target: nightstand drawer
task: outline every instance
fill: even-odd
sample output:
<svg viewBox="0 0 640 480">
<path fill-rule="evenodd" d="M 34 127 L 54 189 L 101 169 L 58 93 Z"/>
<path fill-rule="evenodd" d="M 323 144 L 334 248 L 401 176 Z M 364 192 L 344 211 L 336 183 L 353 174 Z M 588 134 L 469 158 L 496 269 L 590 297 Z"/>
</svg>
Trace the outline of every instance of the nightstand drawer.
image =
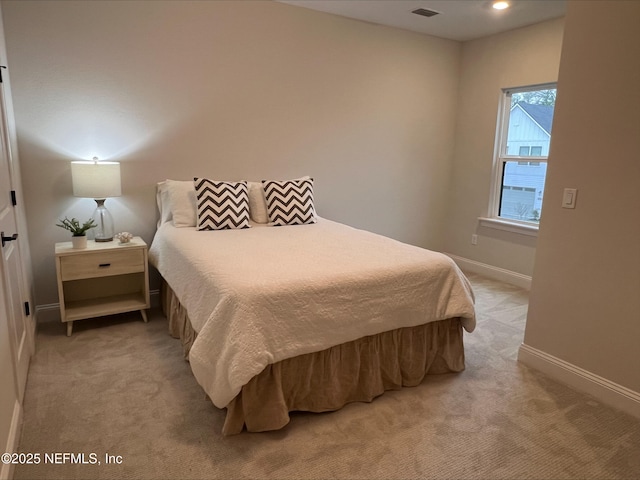
<svg viewBox="0 0 640 480">
<path fill-rule="evenodd" d="M 60 259 L 61 277 L 63 281 L 125 274 L 145 271 L 144 258 L 144 250 L 139 248 L 131 249 L 124 248 L 123 250 L 108 250 L 99 252 L 65 256 Z"/>
</svg>

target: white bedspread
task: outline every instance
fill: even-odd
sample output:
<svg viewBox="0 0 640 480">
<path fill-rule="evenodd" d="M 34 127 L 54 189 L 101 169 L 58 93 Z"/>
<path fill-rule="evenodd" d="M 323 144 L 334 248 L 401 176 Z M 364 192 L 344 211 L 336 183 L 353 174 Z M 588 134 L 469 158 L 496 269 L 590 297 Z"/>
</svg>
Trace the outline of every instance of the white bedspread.
<svg viewBox="0 0 640 480">
<path fill-rule="evenodd" d="M 187 311 L 193 327 L 198 334 L 189 354 L 190 365 L 197 380 L 218 408 L 224 408 L 240 391 L 241 387 L 271 363 L 386 331 L 454 317 L 463 317 L 463 327 L 470 333 L 475 327 L 474 300 L 470 284 L 452 260 L 447 256 L 321 218 L 317 224 L 279 227 L 256 225 L 244 230 L 198 231 L 194 228 L 176 228 L 169 222 L 160 226 L 150 248 L 149 259 L 169 284 Z"/>
</svg>

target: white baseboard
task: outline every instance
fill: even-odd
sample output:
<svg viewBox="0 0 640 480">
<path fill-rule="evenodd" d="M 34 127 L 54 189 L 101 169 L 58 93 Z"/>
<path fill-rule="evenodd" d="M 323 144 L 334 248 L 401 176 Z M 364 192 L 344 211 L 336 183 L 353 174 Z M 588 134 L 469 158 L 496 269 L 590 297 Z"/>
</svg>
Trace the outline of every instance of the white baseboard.
<svg viewBox="0 0 640 480">
<path fill-rule="evenodd" d="M 623 411 L 635 417 L 640 419 L 640 393 L 636 392 L 551 355 L 525 344 L 521 344 L 518 355 L 518 361 L 547 375 L 552 378 L 577 390 L 587 393 L 603 403 Z"/>
<path fill-rule="evenodd" d="M 16 453 L 19 442 L 20 427 L 22 420 L 22 416 L 23 408 L 17 400 L 15 401 L 11 424 L 8 436 L 6 440 L 5 449 L 1 453 Z M 0 466 L 0 480 L 9 480 L 13 478 L 14 468 L 14 464 L 6 464 L 2 463 Z"/>
<path fill-rule="evenodd" d="M 152 307 L 159 307 L 161 298 L 160 297 L 160 290 L 158 289 L 152 289 L 154 290 L 150 290 L 150 302 Z"/>
<path fill-rule="evenodd" d="M 36 305 L 35 312 L 36 310 L 36 318 L 38 323 L 48 321 L 60 321 L 60 316 L 59 303 L 53 304 Z"/>
<path fill-rule="evenodd" d="M 451 254 L 445 252 L 445 254 L 454 260 L 461 270 L 479 274 L 484 276 L 529 290 L 530 290 L 532 277 L 490 265 L 461 257 Z"/>
</svg>

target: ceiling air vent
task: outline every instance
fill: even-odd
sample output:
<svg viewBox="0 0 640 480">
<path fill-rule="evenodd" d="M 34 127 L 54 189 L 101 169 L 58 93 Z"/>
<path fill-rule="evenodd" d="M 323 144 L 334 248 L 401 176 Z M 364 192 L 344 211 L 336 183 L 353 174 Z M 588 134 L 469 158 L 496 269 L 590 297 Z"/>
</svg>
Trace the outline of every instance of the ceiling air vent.
<svg viewBox="0 0 640 480">
<path fill-rule="evenodd" d="M 440 12 L 435 11 L 422 8 L 418 8 L 420 9 L 413 10 L 412 13 L 423 16 L 428 17 L 432 17 L 439 14 Z"/>
</svg>

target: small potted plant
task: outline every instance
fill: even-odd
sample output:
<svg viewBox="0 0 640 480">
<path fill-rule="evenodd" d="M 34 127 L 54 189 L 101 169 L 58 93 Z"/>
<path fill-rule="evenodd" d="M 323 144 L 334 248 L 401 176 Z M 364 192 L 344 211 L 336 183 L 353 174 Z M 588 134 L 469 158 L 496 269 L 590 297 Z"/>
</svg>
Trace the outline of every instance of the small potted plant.
<svg viewBox="0 0 640 480">
<path fill-rule="evenodd" d="M 70 231 L 72 234 L 72 243 L 74 249 L 81 249 L 87 247 L 87 242 L 86 231 L 97 226 L 93 219 L 88 220 L 82 224 L 75 218 L 69 220 L 66 216 L 63 220 L 58 220 L 61 222 L 55 225 Z"/>
</svg>

